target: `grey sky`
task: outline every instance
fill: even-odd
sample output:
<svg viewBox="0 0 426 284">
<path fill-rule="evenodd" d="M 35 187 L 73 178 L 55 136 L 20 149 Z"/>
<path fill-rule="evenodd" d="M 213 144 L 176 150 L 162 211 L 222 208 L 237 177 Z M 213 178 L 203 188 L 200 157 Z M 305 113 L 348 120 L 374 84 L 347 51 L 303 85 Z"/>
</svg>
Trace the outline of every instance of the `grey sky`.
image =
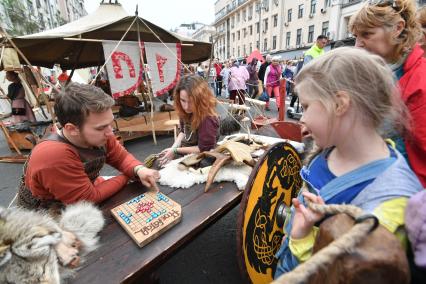
<svg viewBox="0 0 426 284">
<path fill-rule="evenodd" d="M 218 0 L 119 0 L 119 2 L 130 15 L 134 15 L 137 3 L 140 16 L 163 28 L 168 29 L 175 28 L 184 23 L 200 22 L 206 24 L 211 24 L 214 20 L 214 3 Z M 101 0 L 85 0 L 85 6 L 86 10 L 89 14 L 97 9 Z"/>
</svg>

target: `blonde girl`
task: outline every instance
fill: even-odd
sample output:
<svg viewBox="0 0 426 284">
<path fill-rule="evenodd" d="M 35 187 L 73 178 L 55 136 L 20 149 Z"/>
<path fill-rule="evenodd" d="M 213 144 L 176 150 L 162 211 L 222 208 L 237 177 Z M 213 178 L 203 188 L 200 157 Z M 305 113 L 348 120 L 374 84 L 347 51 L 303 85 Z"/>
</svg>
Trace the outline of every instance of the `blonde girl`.
<svg viewBox="0 0 426 284">
<path fill-rule="evenodd" d="M 310 191 L 301 192 L 298 198 L 293 200 L 292 213 L 285 231 L 287 236 L 278 253 L 279 260 L 276 271 L 275 277 L 292 270 L 298 263 L 305 261 L 310 257 L 314 241 L 318 230 L 314 225 L 324 217 L 305 207 L 304 199 L 314 203 L 339 204 L 353 204 L 368 212 L 375 214 L 384 226 L 393 233 L 399 232 L 404 224 L 403 215 L 408 198 L 423 188 L 401 154 L 382 138 L 380 130 L 382 123 L 386 120 L 395 120 L 402 121 L 404 106 L 400 101 L 393 81 L 392 72 L 381 58 L 364 50 L 350 47 L 343 47 L 329 52 L 304 67 L 296 78 L 296 89 L 304 110 L 301 122 L 304 134 L 312 137 L 318 146 L 322 149 L 300 173 Z"/>
</svg>

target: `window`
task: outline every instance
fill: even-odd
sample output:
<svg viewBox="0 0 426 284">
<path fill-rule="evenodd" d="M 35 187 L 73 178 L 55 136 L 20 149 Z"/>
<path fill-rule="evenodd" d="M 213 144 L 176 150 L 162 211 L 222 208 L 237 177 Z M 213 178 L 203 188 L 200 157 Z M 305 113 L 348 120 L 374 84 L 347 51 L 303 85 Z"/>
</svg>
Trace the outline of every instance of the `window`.
<svg viewBox="0 0 426 284">
<path fill-rule="evenodd" d="M 246 54 L 246 45 L 243 45 L 243 56 L 246 56 L 247 52 Z"/>
<path fill-rule="evenodd" d="M 234 26 L 235 22 L 235 18 L 233 15 L 231 18 L 231 28 L 234 28 L 235 24 Z"/>
<path fill-rule="evenodd" d="M 308 43 L 312 43 L 313 42 L 314 32 L 314 25 L 310 25 L 312 26 L 309 26 L 308 35 Z"/>
<path fill-rule="evenodd" d="M 248 52 L 252 53 L 253 49 L 252 47 L 252 43 L 249 44 L 250 51 Z"/>
<path fill-rule="evenodd" d="M 331 0 L 325 0 L 325 4 L 324 7 L 330 7 L 331 3 Z"/>
<path fill-rule="evenodd" d="M 322 29 L 321 34 L 323 35 L 327 35 L 329 26 L 329 22 L 327 21 L 325 22 L 323 22 L 322 25 Z"/>
<path fill-rule="evenodd" d="M 253 29 L 251 24 L 249 27 L 249 35 L 252 35 L 253 33 Z"/>
<path fill-rule="evenodd" d="M 256 33 L 259 33 L 259 22 L 257 22 L 256 25 Z"/>
<path fill-rule="evenodd" d="M 273 27 L 277 27 L 278 25 L 278 14 L 275 14 L 273 17 Z"/>
<path fill-rule="evenodd" d="M 237 40 L 240 40 L 240 31 L 237 31 Z"/>
<path fill-rule="evenodd" d="M 235 33 L 232 33 L 232 41 L 235 42 Z"/>
<path fill-rule="evenodd" d="M 302 29 L 297 29 L 296 41 L 296 45 L 297 47 L 300 46 L 301 42 L 302 33 Z"/>
<path fill-rule="evenodd" d="M 235 57 L 235 48 L 232 48 L 232 56 Z"/>
<path fill-rule="evenodd" d="M 33 15 L 34 13 L 33 5 L 32 1 L 28 0 L 27 0 L 27 4 L 29 11 L 29 15 Z"/>
<path fill-rule="evenodd" d="M 268 19 L 264 19 L 263 28 L 263 32 L 266 33 L 268 29 Z"/>
<path fill-rule="evenodd" d="M 272 41 L 272 49 L 275 50 L 276 48 L 276 41 L 277 37 L 275 36 L 273 36 Z"/>
<path fill-rule="evenodd" d="M 287 32 L 286 35 L 286 41 L 285 46 L 288 48 L 290 46 L 291 32 Z"/>
<path fill-rule="evenodd" d="M 245 27 L 243 30 L 243 38 L 245 38 L 247 34 L 247 31 Z"/>
<path fill-rule="evenodd" d="M 251 6 L 253 5 L 249 6 L 248 11 L 248 20 L 251 20 L 253 15 L 253 6 Z"/>
<path fill-rule="evenodd" d="M 256 41 L 256 47 L 259 51 L 260 49 L 260 45 L 259 41 Z"/>
<path fill-rule="evenodd" d="M 318 1 L 314 0 L 311 0 L 310 10 L 310 14 L 313 14 L 311 15 L 315 14 L 316 10 L 316 2 Z"/>
<path fill-rule="evenodd" d="M 245 8 L 242 12 L 242 17 L 243 21 L 244 21 L 248 20 L 246 18 L 246 12 Z"/>
<path fill-rule="evenodd" d="M 264 42 L 263 51 L 267 51 L 267 38 L 264 38 Z"/>
<path fill-rule="evenodd" d="M 292 9 L 289 9 L 287 15 L 287 22 L 291 22 L 292 20 Z"/>
<path fill-rule="evenodd" d="M 304 5 L 302 4 L 301 3 L 298 7 L 298 18 L 302 18 L 303 16 Z"/>
<path fill-rule="evenodd" d="M 238 55 L 236 56 L 240 57 L 241 56 L 240 53 L 240 46 L 238 46 Z"/>
<path fill-rule="evenodd" d="M 240 21 L 240 14 L 239 11 L 236 15 L 237 19 L 236 22 L 239 23 Z"/>
</svg>

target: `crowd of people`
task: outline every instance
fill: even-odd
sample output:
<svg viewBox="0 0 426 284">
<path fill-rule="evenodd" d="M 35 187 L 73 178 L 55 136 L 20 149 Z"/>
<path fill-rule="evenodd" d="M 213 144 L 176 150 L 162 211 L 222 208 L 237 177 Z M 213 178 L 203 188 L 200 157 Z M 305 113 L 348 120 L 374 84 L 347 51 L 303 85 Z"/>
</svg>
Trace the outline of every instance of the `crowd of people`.
<svg viewBox="0 0 426 284">
<path fill-rule="evenodd" d="M 355 37 L 355 47 L 340 47 L 328 52 L 323 52 L 328 39 L 321 35 L 305 55 L 304 61 L 283 61 L 278 56 L 267 56 L 262 65 L 256 58 L 244 65 L 233 58 L 222 64 L 215 60 L 207 73 L 201 64 L 189 74 L 182 77 L 174 90 L 174 104 L 180 119 L 180 131 L 174 143 L 160 154 L 160 166 L 164 166 L 171 160 L 183 155 L 208 151 L 216 146 L 219 136 L 219 119 L 216 109 L 216 97 L 227 96 L 236 103 L 244 104 L 246 94 L 252 98 L 259 96 L 259 80 L 268 98 L 275 96 L 279 107 L 279 81 L 287 78 L 288 93 L 297 93 L 304 112 L 300 121 L 304 137 L 315 140 L 317 150 L 300 172 L 306 186 L 295 199 L 284 229 L 286 236 L 277 255 L 278 261 L 275 277 L 291 271 L 298 265 L 311 257 L 314 240 L 318 233 L 318 223 L 325 217 L 307 207 L 307 202 L 321 204 L 353 204 L 376 216 L 382 225 L 396 236 L 406 250 L 413 250 L 413 279 L 421 279 L 426 273 L 426 114 L 426 60 L 424 51 L 426 44 L 426 8 L 417 12 L 414 0 L 395 0 L 367 3 L 350 18 L 349 29 Z M 113 118 L 111 108 L 115 101 L 98 87 L 70 82 L 56 98 L 55 111 L 62 129 L 36 146 L 26 164 L 19 194 L 19 205 L 31 209 L 47 208 L 86 200 L 99 203 L 117 192 L 130 180 L 140 180 L 146 187 L 155 188 L 160 173 L 146 167 L 123 148 L 114 137 L 111 125 Z M 98 174 L 105 162 L 111 165 L 123 173 L 106 181 Z M 15 101 L 20 99 L 19 80 L 11 72 L 8 77 L 15 85 L 8 91 Z"/>
</svg>

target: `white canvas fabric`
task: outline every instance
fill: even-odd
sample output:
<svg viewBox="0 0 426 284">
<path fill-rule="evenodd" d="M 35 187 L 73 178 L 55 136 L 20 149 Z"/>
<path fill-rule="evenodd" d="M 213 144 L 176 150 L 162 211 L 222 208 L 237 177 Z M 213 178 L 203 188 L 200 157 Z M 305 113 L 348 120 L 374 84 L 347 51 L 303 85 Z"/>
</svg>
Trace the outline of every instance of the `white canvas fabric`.
<svg viewBox="0 0 426 284">
<path fill-rule="evenodd" d="M 104 41 L 103 46 L 105 59 L 111 57 L 106 66 L 110 83 L 112 96 L 115 98 L 130 94 L 131 93 L 136 90 L 137 86 L 142 82 L 142 69 L 140 57 L 141 53 L 138 42 L 121 42 L 118 47 L 114 50 L 118 43 L 117 41 Z"/>
<path fill-rule="evenodd" d="M 176 84 L 180 78 L 181 68 L 181 47 L 179 43 L 161 43 L 145 42 L 144 47 L 148 64 L 150 69 L 150 74 L 152 82 L 152 88 L 154 96 L 159 96 L 171 90 Z"/>
</svg>

